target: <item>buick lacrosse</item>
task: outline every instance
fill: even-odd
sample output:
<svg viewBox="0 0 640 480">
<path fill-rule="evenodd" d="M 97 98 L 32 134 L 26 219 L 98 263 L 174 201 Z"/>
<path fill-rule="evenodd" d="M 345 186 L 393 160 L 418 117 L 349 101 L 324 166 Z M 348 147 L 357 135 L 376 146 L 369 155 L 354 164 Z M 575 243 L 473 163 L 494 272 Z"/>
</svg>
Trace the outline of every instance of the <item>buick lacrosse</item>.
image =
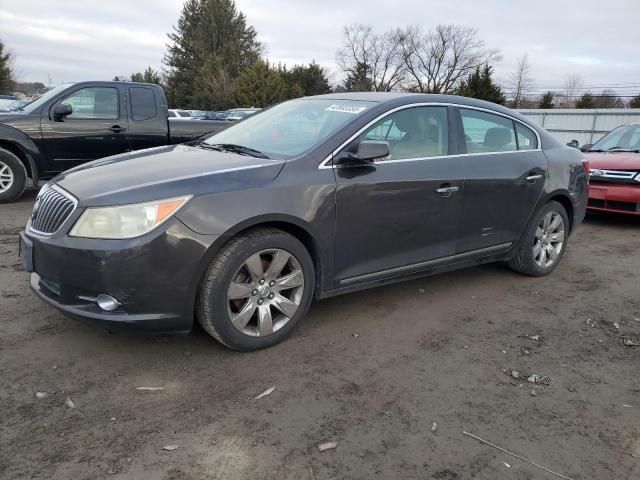
<svg viewBox="0 0 640 480">
<path fill-rule="evenodd" d="M 101 159 L 62 173 L 42 188 L 20 242 L 22 263 L 31 274 L 31 287 L 41 299 L 71 316 L 114 326 L 127 326 L 152 331 L 190 331 L 196 318 L 208 333 L 230 348 L 249 351 L 270 346 L 284 339 L 306 315 L 312 300 L 426 275 L 491 262 L 505 262 L 517 272 L 540 277 L 551 272 L 562 259 L 570 234 L 583 219 L 587 205 L 588 167 L 580 151 L 563 145 L 520 114 L 492 103 L 454 96 L 389 93 L 352 93 L 323 95 L 288 101 L 264 110 L 212 136 L 189 144 L 159 147 Z"/>
</svg>

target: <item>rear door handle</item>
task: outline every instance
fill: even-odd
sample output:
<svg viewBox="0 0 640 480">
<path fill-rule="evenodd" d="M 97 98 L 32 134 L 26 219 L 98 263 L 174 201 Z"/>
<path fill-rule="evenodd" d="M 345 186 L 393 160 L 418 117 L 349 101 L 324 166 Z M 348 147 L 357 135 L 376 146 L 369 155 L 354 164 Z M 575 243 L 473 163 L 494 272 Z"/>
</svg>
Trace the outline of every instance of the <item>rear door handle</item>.
<svg viewBox="0 0 640 480">
<path fill-rule="evenodd" d="M 457 186 L 441 186 L 441 187 L 435 190 L 441 196 L 445 198 L 448 198 L 452 196 L 452 194 L 459 191 L 459 187 Z"/>
<path fill-rule="evenodd" d="M 540 175 L 542 174 L 534 174 L 526 177 L 526 180 L 531 183 L 535 183 L 544 176 Z"/>
<path fill-rule="evenodd" d="M 115 133 L 118 133 L 126 131 L 126 128 L 122 127 L 121 127 L 118 125 L 112 125 L 114 126 L 110 127 L 110 130 Z"/>
</svg>

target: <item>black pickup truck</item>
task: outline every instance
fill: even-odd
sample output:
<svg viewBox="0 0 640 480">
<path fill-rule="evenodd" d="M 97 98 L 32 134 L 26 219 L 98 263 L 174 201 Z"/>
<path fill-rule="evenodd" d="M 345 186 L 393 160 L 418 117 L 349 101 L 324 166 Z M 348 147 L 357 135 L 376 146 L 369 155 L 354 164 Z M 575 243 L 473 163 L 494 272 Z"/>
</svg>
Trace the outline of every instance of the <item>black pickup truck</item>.
<svg viewBox="0 0 640 480">
<path fill-rule="evenodd" d="M 158 85 L 128 82 L 113 82 L 92 81 L 64 85 L 53 89 L 37 99 L 23 107 L 22 111 L 0 115 L 0 203 L 12 202 L 21 196 L 27 185 L 28 177 L 36 187 L 39 181 L 50 179 L 62 171 L 92 160 L 129 151 L 189 141 L 208 133 L 216 132 L 229 125 L 227 121 L 205 120 L 173 121 L 169 119 L 166 99 L 163 90 Z"/>
</svg>

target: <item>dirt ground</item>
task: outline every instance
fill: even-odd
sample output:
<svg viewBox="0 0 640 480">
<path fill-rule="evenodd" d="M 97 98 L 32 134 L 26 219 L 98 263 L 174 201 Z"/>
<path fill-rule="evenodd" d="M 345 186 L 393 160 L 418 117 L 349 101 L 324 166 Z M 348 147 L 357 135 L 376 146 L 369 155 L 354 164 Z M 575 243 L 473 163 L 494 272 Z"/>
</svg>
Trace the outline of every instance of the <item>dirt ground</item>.
<svg viewBox="0 0 640 480">
<path fill-rule="evenodd" d="M 28 276 L 19 266 L 17 234 L 26 222 L 35 194 L 29 193 L 18 203 L 0 207 L 0 478 L 83 479 L 437 479 L 549 479 L 557 477 L 462 434 L 464 430 L 574 479 L 640 479 L 640 347 L 624 346 L 624 338 L 640 341 L 640 219 L 589 217 L 572 238 L 564 261 L 550 277 L 537 279 L 520 276 L 497 264 L 398 284 L 315 303 L 308 317 L 287 341 L 269 350 L 246 354 L 225 349 L 199 329 L 186 336 L 161 337 L 114 335 L 69 319 L 39 301 L 28 289 Z M 514 368 L 521 376 L 535 373 L 551 377 L 551 385 L 535 385 L 509 375 Z M 320 453 L 317 444 L 336 440 L 337 449 Z M 276 390 L 257 401 L 253 398 L 272 386 Z M 165 388 L 158 391 L 138 391 L 140 386 Z M 162 450 L 166 445 L 178 445 L 175 451 Z M 64 405 L 68 396 L 76 408 Z"/>
</svg>

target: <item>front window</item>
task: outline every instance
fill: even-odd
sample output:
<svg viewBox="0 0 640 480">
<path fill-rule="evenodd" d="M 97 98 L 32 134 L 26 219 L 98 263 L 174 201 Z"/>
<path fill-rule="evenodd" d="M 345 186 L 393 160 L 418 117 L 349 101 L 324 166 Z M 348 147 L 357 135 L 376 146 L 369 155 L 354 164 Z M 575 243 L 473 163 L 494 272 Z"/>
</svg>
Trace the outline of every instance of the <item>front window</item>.
<svg viewBox="0 0 640 480">
<path fill-rule="evenodd" d="M 368 140 L 385 141 L 389 143 L 389 160 L 414 159 L 448 155 L 447 107 L 434 106 L 432 107 L 415 107 L 401 110 L 391 114 L 377 122 L 360 135 L 350 148 L 355 150 L 359 141 Z"/>
<path fill-rule="evenodd" d="M 269 156 L 293 157 L 301 154 L 317 145 L 327 138 L 336 130 L 356 118 L 376 103 L 372 102 L 331 99 L 299 99 L 285 102 L 250 116 L 244 120 L 210 137 L 205 142 L 211 145 L 220 144 L 233 144 L 245 146 L 263 152 Z"/>
<path fill-rule="evenodd" d="M 94 87 L 80 89 L 65 98 L 59 103 L 72 106 L 72 114 L 67 117 L 69 119 L 116 119 L 119 117 L 118 100 L 118 91 L 116 88 Z"/>
<path fill-rule="evenodd" d="M 640 125 L 627 125 L 616 128 L 593 145 L 589 150 L 596 151 L 635 151 L 640 150 Z"/>
</svg>

